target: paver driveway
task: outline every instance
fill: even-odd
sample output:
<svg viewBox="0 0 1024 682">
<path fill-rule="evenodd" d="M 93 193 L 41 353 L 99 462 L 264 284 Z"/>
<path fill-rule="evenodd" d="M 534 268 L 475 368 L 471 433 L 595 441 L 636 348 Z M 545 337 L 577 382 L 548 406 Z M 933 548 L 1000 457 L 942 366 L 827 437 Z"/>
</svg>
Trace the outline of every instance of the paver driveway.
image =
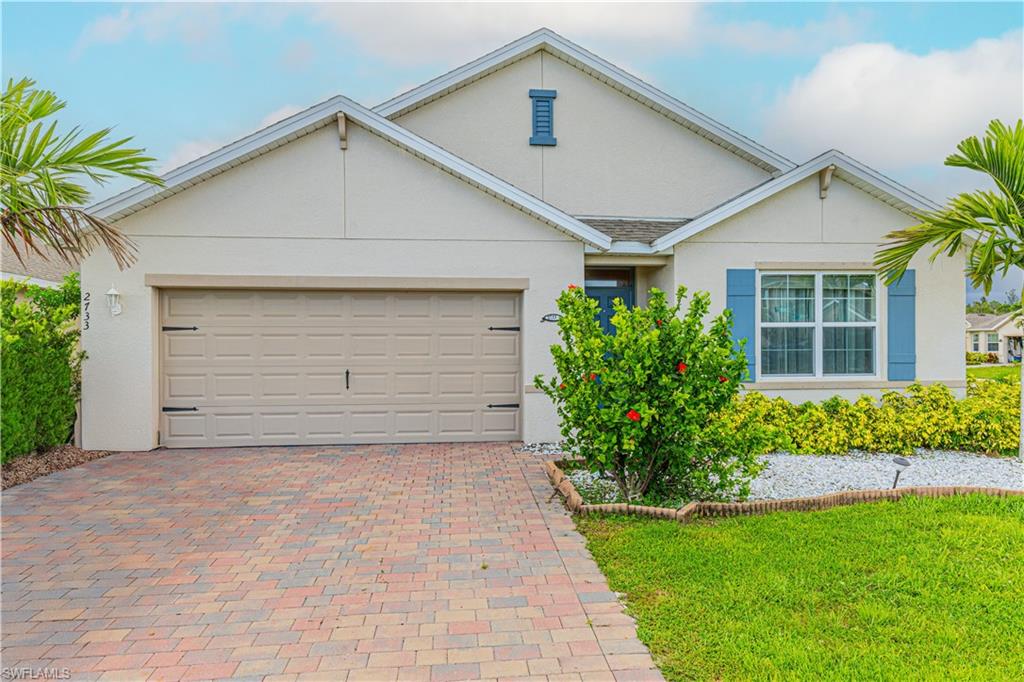
<svg viewBox="0 0 1024 682">
<path fill-rule="evenodd" d="M 541 679 L 660 679 L 647 652 L 559 503 L 550 499 L 551 491 L 537 456 L 515 453 L 510 443 L 489 444 L 184 450 L 118 454 L 8 490 L 3 494 L 3 667 L 70 671 L 72 679 L 203 679 L 229 676 L 276 679 L 478 679 L 535 676 Z"/>
</svg>

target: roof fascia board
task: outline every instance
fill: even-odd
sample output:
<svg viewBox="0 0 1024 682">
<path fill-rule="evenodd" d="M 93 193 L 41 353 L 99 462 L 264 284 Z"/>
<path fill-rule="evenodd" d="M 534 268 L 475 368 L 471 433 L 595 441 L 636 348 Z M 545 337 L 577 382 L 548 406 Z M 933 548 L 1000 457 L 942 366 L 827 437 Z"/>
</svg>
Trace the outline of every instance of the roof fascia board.
<svg viewBox="0 0 1024 682">
<path fill-rule="evenodd" d="M 631 92 L 651 107 L 662 108 L 703 130 L 718 143 L 734 147 L 771 168 L 780 171 L 787 171 L 797 166 L 793 162 L 716 121 L 660 90 L 548 29 L 540 29 L 482 57 L 383 103 L 373 110 L 388 118 L 409 110 L 421 103 L 527 56 L 540 49 L 547 49 L 564 59 L 576 62 Z"/>
<path fill-rule="evenodd" d="M 696 218 L 690 222 L 652 242 L 652 248 L 656 250 L 668 249 L 689 238 L 807 178 L 834 163 L 841 173 L 846 173 L 880 190 L 910 210 L 935 210 L 940 208 L 933 202 L 886 177 L 836 150 L 830 150 L 770 181 L 758 186 L 728 202 Z"/>
<path fill-rule="evenodd" d="M 219 172 L 244 157 L 281 142 L 307 129 L 318 127 L 334 120 L 337 113 L 343 113 L 353 121 L 415 155 L 496 197 L 507 201 L 521 210 L 601 250 L 611 247 L 611 239 L 606 235 L 528 193 L 490 174 L 345 97 L 337 96 L 239 140 L 173 171 L 164 177 L 165 188 L 141 184 L 93 206 L 90 211 L 102 218 L 112 219 L 122 217 L 142 207 L 145 203 L 182 190 L 191 182 L 207 174 Z"/>
</svg>

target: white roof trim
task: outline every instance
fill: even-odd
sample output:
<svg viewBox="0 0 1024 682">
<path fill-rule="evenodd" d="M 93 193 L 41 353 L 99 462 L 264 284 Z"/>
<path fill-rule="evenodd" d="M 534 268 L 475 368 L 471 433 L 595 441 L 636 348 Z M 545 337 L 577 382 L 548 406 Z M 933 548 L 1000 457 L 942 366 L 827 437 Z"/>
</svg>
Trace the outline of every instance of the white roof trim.
<svg viewBox="0 0 1024 682">
<path fill-rule="evenodd" d="M 770 171 L 788 171 L 796 166 L 793 162 L 733 130 L 546 28 L 542 28 L 499 49 L 376 106 L 374 111 L 389 118 L 400 115 L 539 50 L 545 49 L 577 66 L 718 144 Z"/>
<path fill-rule="evenodd" d="M 762 184 L 743 194 L 705 213 L 678 229 L 659 238 L 652 243 L 651 248 L 654 252 L 671 248 L 677 244 L 793 185 L 830 165 L 835 165 L 838 176 L 906 212 L 936 210 L 941 208 L 934 202 L 836 150 L 830 150 L 778 177 Z"/>
<path fill-rule="evenodd" d="M 611 238 L 554 207 L 435 145 L 344 96 L 337 96 L 243 138 L 166 174 L 164 187 L 142 184 L 96 204 L 88 210 L 106 220 L 117 220 L 179 192 L 212 176 L 335 121 L 337 113 L 342 113 L 353 121 L 396 145 L 480 189 L 511 204 L 526 213 L 602 251 L 611 247 Z"/>
</svg>

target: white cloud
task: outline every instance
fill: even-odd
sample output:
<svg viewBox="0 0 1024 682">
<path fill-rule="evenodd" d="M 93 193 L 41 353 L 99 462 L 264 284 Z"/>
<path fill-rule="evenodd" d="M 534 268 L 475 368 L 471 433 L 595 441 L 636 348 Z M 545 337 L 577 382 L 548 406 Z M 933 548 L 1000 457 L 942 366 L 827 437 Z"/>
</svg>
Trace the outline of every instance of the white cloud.
<svg viewBox="0 0 1024 682">
<path fill-rule="evenodd" d="M 855 14 L 836 13 L 820 21 L 811 21 L 799 26 L 778 26 L 762 21 L 735 23 L 721 23 L 709 26 L 707 31 L 702 31 L 703 41 L 755 54 L 790 55 L 819 54 L 835 46 L 854 41 L 865 32 L 871 15 L 863 11 Z"/>
<path fill-rule="evenodd" d="M 311 9 L 315 18 L 330 25 L 336 32 L 346 35 L 365 53 L 399 64 L 419 64 L 425 60 L 454 63 L 470 60 L 545 25 L 579 41 L 645 51 L 682 46 L 692 37 L 699 9 L 698 5 L 678 3 L 518 3 L 366 3 L 362 4 L 321 4 Z"/>
<path fill-rule="evenodd" d="M 296 105 L 288 104 L 277 109 L 271 112 L 264 117 L 257 126 L 257 130 L 269 126 L 304 110 L 306 107 Z"/>
<path fill-rule="evenodd" d="M 795 79 L 767 111 L 764 140 L 799 161 L 831 148 L 837 148 L 888 172 L 916 174 L 915 167 L 937 167 L 963 137 L 982 134 L 991 118 L 1013 121 L 1021 116 L 1024 99 L 1021 31 L 1015 31 L 995 39 L 981 39 L 962 49 L 917 55 L 886 44 L 857 44 L 836 49 L 823 56 L 809 74 Z M 937 190 L 974 179 L 953 171 L 936 174 L 930 186 Z"/>
<path fill-rule="evenodd" d="M 400 3 L 235 4 L 171 3 L 133 6 L 95 20 L 84 28 L 74 48 L 75 53 L 96 45 L 118 43 L 137 33 L 150 42 L 177 39 L 210 53 L 224 45 L 223 28 L 227 22 L 246 21 L 265 27 L 277 25 L 290 14 L 300 14 L 350 40 L 365 54 L 399 65 L 418 65 L 431 62 L 453 65 L 472 59 L 545 25 L 618 61 L 674 52 L 693 51 L 708 45 L 722 45 L 732 49 L 759 54 L 787 54 L 817 52 L 858 37 L 868 14 L 835 13 L 823 20 L 792 27 L 760 22 L 733 23 L 714 19 L 701 5 L 694 3 L 537 2 L 437 3 Z M 299 69 L 313 57 L 311 43 L 297 40 L 283 55 L 285 65 Z"/>
<path fill-rule="evenodd" d="M 242 131 L 229 139 L 202 139 L 186 141 L 176 146 L 156 171 L 160 174 L 164 174 L 214 151 L 242 137 L 251 132 L 267 127 L 299 112 L 307 107 L 289 104 L 272 111 L 262 118 L 254 130 L 250 131 Z"/>
<path fill-rule="evenodd" d="M 286 67 L 293 70 L 302 70 L 308 68 L 315 58 L 316 54 L 313 45 L 309 42 L 305 40 L 295 40 L 283 53 L 281 59 L 282 64 Z"/>
<path fill-rule="evenodd" d="M 175 147 L 164 162 L 157 169 L 158 174 L 164 174 L 224 146 L 224 141 L 204 140 L 187 141 Z"/>
</svg>

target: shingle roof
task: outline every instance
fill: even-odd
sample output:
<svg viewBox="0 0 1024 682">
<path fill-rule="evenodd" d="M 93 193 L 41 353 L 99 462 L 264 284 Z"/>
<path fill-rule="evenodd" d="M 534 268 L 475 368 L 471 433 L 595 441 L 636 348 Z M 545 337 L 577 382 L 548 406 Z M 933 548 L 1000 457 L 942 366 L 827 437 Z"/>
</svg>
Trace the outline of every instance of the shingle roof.
<svg viewBox="0 0 1024 682">
<path fill-rule="evenodd" d="M 677 218 L 655 219 L 615 217 L 576 217 L 582 222 L 609 236 L 614 241 L 640 242 L 648 244 L 689 222 L 691 218 Z"/>
<path fill-rule="evenodd" d="M 5 245 L 0 254 L 0 268 L 5 276 L 10 275 L 20 278 L 28 277 L 55 283 L 60 283 L 68 273 L 78 270 L 78 266 L 66 263 L 55 253 L 45 247 L 41 247 L 45 254 L 45 257 L 38 254 L 27 248 L 19 247 L 23 262 Z"/>
<path fill-rule="evenodd" d="M 1011 317 L 1012 313 L 1007 313 L 1003 314 L 966 314 L 969 330 L 994 330 L 1001 326 Z"/>
</svg>

